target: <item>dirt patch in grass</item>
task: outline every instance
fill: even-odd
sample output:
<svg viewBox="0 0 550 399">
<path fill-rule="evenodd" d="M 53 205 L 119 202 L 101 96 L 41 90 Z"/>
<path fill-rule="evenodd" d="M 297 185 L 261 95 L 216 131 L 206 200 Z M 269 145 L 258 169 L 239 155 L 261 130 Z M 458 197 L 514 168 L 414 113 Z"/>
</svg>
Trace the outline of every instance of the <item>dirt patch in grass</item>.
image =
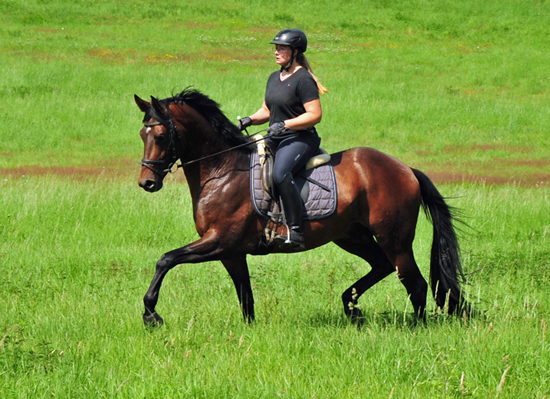
<svg viewBox="0 0 550 399">
<path fill-rule="evenodd" d="M 69 177 L 76 180 L 86 180 L 92 178 L 108 178 L 112 177 L 117 179 L 131 175 L 131 170 L 91 167 L 57 167 L 25 166 L 11 169 L 0 169 L 0 176 L 15 178 L 20 178 L 28 176 L 45 176 L 49 175 Z"/>
<path fill-rule="evenodd" d="M 490 166 L 470 165 L 460 169 L 456 166 L 450 165 L 437 166 L 431 165 L 418 166 L 418 168 L 428 175 L 435 183 L 459 183 L 464 181 L 469 182 L 491 184 L 511 184 L 528 187 L 550 187 L 550 160 L 525 160 L 497 159 Z M 140 167 L 129 164 L 109 168 L 85 166 L 81 167 L 56 167 L 26 166 L 10 169 L 0 169 L 0 176 L 4 178 L 21 178 L 27 176 L 45 176 L 49 175 L 66 177 L 73 180 L 88 180 L 92 179 L 109 180 L 137 180 L 140 172 Z M 185 175 L 179 170 L 176 174 L 167 176 L 167 180 L 185 182 Z"/>
<path fill-rule="evenodd" d="M 103 180 L 113 180 L 120 181 L 124 180 L 137 181 L 140 171 L 139 166 L 135 167 L 104 168 L 98 167 L 60 167 L 52 166 L 48 167 L 34 166 L 25 166 L 23 167 L 8 169 L 0 169 L 0 177 L 16 179 L 23 178 L 29 176 L 54 176 L 65 177 L 68 179 L 76 181 Z M 174 174 L 170 175 L 165 179 L 185 182 L 185 176 L 181 171 Z"/>
<path fill-rule="evenodd" d="M 534 159 L 529 155 L 535 150 L 531 147 L 525 146 L 509 146 L 498 144 L 482 144 L 465 147 L 447 147 L 442 152 L 449 155 L 448 160 L 441 163 L 427 162 L 414 166 L 426 173 L 435 183 L 459 182 L 464 181 L 491 184 L 513 184 L 521 186 L 532 187 L 550 186 L 550 159 L 538 157 Z M 431 153 L 415 152 L 420 158 L 427 157 Z M 476 153 L 481 153 L 481 156 L 471 156 Z"/>
<path fill-rule="evenodd" d="M 435 183 L 457 183 L 465 181 L 469 182 L 500 185 L 511 184 L 526 187 L 550 187 L 550 172 L 530 173 L 525 173 L 518 177 L 511 177 L 488 174 L 462 173 L 449 170 L 423 170 Z"/>
</svg>

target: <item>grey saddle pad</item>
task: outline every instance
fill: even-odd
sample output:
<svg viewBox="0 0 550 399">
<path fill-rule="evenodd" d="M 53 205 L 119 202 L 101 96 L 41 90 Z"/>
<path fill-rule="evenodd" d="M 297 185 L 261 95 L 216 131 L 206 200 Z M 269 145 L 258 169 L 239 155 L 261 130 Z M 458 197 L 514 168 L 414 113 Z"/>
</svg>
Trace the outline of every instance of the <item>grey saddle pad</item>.
<svg viewBox="0 0 550 399">
<path fill-rule="evenodd" d="M 302 170 L 295 178 L 296 183 L 302 192 L 303 185 L 309 185 L 309 194 L 305 203 L 303 201 L 303 219 L 308 220 L 319 220 L 330 216 L 336 211 L 337 205 L 337 189 L 334 169 L 331 162 L 306 171 Z M 257 213 L 266 218 L 271 218 L 268 214 L 271 210 L 273 201 L 270 195 L 264 188 L 262 182 L 262 176 L 260 162 L 258 152 L 255 150 L 251 157 L 251 195 L 253 204 Z M 306 180 L 306 177 L 310 178 L 317 182 L 321 183 L 325 188 Z"/>
</svg>

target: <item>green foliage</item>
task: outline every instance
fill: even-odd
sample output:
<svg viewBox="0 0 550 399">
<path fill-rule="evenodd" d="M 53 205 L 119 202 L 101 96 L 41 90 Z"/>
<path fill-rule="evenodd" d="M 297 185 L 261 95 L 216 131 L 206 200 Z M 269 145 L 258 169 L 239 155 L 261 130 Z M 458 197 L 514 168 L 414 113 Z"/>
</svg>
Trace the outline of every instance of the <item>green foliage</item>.
<svg viewBox="0 0 550 399">
<path fill-rule="evenodd" d="M 0 136 L 3 154 L 0 167 L 12 168 L 27 164 L 61 166 L 90 165 L 106 158 L 138 158 L 141 152 L 139 141 L 135 139 L 141 117 L 132 100 L 133 95 L 167 97 L 191 84 L 220 102 L 230 119 L 254 112 L 261 104 L 267 75 L 275 68 L 269 41 L 278 29 L 291 25 L 307 30 L 310 41 L 309 57 L 318 76 L 331 92 L 323 97 L 324 119 L 319 126 L 324 146 L 332 152 L 359 145 L 374 146 L 423 169 L 446 163 L 446 168 L 472 171 L 490 167 L 493 175 L 509 178 L 536 171 L 536 166 L 518 163 L 522 156 L 513 150 L 519 146 L 530 153 L 532 161 L 547 161 L 550 147 L 547 120 L 550 113 L 548 86 L 548 3 L 535 1 L 526 6 L 517 0 L 478 2 L 425 1 L 293 2 L 276 12 L 267 2 L 207 2 L 77 1 L 68 6 L 64 1 L 3 2 L 0 42 L 3 78 L 0 84 L 0 99 L 10 107 L 4 121 L 11 127 Z M 66 156 L 54 156 L 62 148 Z M 482 146 L 486 151 L 471 151 Z M 449 158 L 448 151 L 459 153 Z"/>
<path fill-rule="evenodd" d="M 4 173 L 0 180 L 0 295 L 0 397 L 289 397 L 358 398 L 506 397 L 547 397 L 550 393 L 549 318 L 550 249 L 550 195 L 547 184 L 549 149 L 549 4 L 545 1 L 449 1 L 445 0 L 289 1 L 280 6 L 263 0 L 228 1 L 0 0 L 0 100 L 6 109 L 0 139 L 0 170 L 24 167 L 103 167 L 106 172 L 94 178 L 45 176 L 15 178 Z M 305 29 L 311 42 L 307 54 L 316 74 L 331 92 L 322 98 L 324 117 L 318 129 L 329 152 L 367 144 L 386 151 L 421 169 L 522 181 L 530 176 L 533 188 L 476 184 L 442 185 L 440 190 L 464 211 L 467 227 L 461 239 L 469 296 L 479 314 L 471 318 L 448 318 L 438 312 L 430 299 L 427 326 L 412 327 L 412 312 L 404 289 L 395 276 L 383 280 L 360 299 L 367 325 L 359 331 L 343 316 L 340 294 L 368 271 L 368 265 L 332 246 L 299 255 L 250 258 L 258 321 L 251 327 L 243 324 L 233 285 L 220 263 L 181 266 L 168 273 L 158 307 L 168 324 L 152 332 L 141 327 L 142 299 L 160 254 L 196 239 L 186 185 L 173 180 L 153 196 L 137 188 L 134 181 L 143 148 L 138 135 L 142 115 L 133 102 L 133 95 L 167 97 L 191 85 L 217 100 L 231 119 L 253 113 L 261 104 L 268 74 L 275 69 L 270 41 L 278 30 L 290 26 Z M 421 217 L 414 249 L 423 274 L 427 276 L 432 227 Z"/>
<path fill-rule="evenodd" d="M 56 177 L 40 177 L 1 181 L 0 252 L 0 306 L 4 309 L 0 332 L 0 395 L 5 398 L 26 396 L 101 397 L 271 397 L 284 394 L 293 397 L 455 397 L 463 396 L 542 397 L 550 392 L 549 319 L 550 252 L 547 244 L 550 231 L 549 190 L 477 185 L 441 186 L 442 192 L 461 196 L 452 203 L 467 212 L 469 226 L 461 239 L 470 298 L 479 314 L 471 318 L 449 318 L 436 311 L 434 302 L 429 298 L 427 326 L 412 327 L 412 313 L 405 289 L 393 275 L 368 291 L 359 303 L 366 316 L 366 326 L 358 331 L 343 315 L 340 293 L 369 270 L 363 262 L 332 245 L 296 256 L 249 257 L 258 321 L 250 327 L 243 323 L 232 283 L 220 263 L 183 265 L 168 273 L 158 307 L 167 324 L 159 330 L 145 330 L 141 323 L 142 298 L 161 253 L 196 239 L 186 186 L 170 180 L 164 189 L 153 195 L 137 189 L 136 185 L 103 178 L 77 181 Z M 414 251 L 426 277 L 432 228 L 421 218 Z"/>
</svg>

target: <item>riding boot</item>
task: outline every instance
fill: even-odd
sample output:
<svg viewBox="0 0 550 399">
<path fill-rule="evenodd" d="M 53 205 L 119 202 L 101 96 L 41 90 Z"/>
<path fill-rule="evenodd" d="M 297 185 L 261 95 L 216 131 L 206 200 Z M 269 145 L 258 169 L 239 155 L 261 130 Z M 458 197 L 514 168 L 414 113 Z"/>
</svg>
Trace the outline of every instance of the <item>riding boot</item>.
<svg viewBox="0 0 550 399">
<path fill-rule="evenodd" d="M 290 235 L 290 240 L 285 236 L 278 237 L 278 241 L 285 240 L 279 245 L 283 249 L 300 248 L 305 249 L 304 236 L 302 229 L 302 202 L 300 192 L 295 182 L 291 173 L 287 173 L 282 181 L 277 187 L 282 203 L 286 221 Z"/>
</svg>

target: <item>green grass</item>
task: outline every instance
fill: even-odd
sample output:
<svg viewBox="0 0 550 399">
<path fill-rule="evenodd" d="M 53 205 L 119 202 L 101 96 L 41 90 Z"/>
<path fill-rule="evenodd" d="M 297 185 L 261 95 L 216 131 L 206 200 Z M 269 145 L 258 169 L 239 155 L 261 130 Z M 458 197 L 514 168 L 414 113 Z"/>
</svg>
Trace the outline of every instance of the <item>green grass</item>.
<svg viewBox="0 0 550 399">
<path fill-rule="evenodd" d="M 152 5 L 140 2 L 72 2 L 70 8 L 63 2 L 7 2 L 2 18 L 0 63 L 4 72 L 0 88 L 0 96 L 10 110 L 4 119 L 9 128 L 0 137 L 3 155 L 0 167 L 90 165 L 107 160 L 138 158 L 141 150 L 137 134 L 141 114 L 133 102 L 133 95 L 167 97 L 191 84 L 220 102 L 231 119 L 254 112 L 261 104 L 267 76 L 275 67 L 269 42 L 279 28 L 291 25 L 306 29 L 310 38 L 309 56 L 316 72 L 332 93 L 323 98 L 324 118 L 319 127 L 324 145 L 330 152 L 360 145 L 371 145 L 424 169 L 444 168 L 472 174 L 483 168 L 492 175 L 518 180 L 537 171 L 542 163 L 547 169 L 550 144 L 547 123 L 549 115 L 548 32 L 548 5 L 544 2 L 525 3 L 513 0 L 502 2 L 435 2 L 415 1 L 403 3 L 380 1 L 345 3 L 294 3 L 276 13 L 264 2 L 163 2 Z M 521 163 L 524 151 L 530 154 L 531 163 Z M 69 148 L 60 158 L 59 150 Z"/>
<path fill-rule="evenodd" d="M 354 1 L 293 1 L 277 6 L 265 1 L 82 1 L 0 0 L 0 100 L 5 107 L 0 143 L 0 334 L 0 397 L 168 397 L 415 398 L 460 397 L 544 398 L 550 394 L 550 363 L 548 323 L 550 319 L 550 206 L 549 55 L 549 4 L 544 1 Z M 427 326 L 412 327 L 412 310 L 404 289 L 395 276 L 388 277 L 359 299 L 367 324 L 359 331 L 344 317 L 340 294 L 370 268 L 332 245 L 296 256 L 249 257 L 258 321 L 250 327 L 243 323 L 232 282 L 219 262 L 179 266 L 167 275 L 157 308 L 166 321 L 165 327 L 149 331 L 142 326 L 143 298 L 160 255 L 196 239 L 187 187 L 175 178 L 153 196 L 134 184 L 143 150 L 138 134 L 142 117 L 132 95 L 166 97 L 191 85 L 220 102 L 225 113 L 232 119 L 254 112 L 262 102 L 267 76 L 275 67 L 270 42 L 277 31 L 290 26 L 305 29 L 311 42 L 307 53 L 316 73 L 331 92 L 322 98 L 324 116 L 319 128 L 324 147 L 331 151 L 366 145 L 381 149 L 426 172 L 456 175 L 479 183 L 439 184 L 440 191 L 462 210 L 468 227 L 460 237 L 470 299 L 480 314 L 470 319 L 445 317 L 429 298 Z M 414 250 L 423 274 L 427 277 L 432 227 L 421 216 Z M 37 176 L 37 171 L 68 167 L 75 174 Z M 484 179 L 509 182 L 505 185 L 483 184 Z"/>
<path fill-rule="evenodd" d="M 453 397 L 457 396 L 494 397 L 500 389 L 500 397 L 542 397 L 550 392 L 548 319 L 550 312 L 548 285 L 550 278 L 550 252 L 548 248 L 550 194 L 548 190 L 478 185 L 442 186 L 442 191 L 462 195 L 452 203 L 467 210 L 471 229 L 462 239 L 465 269 L 471 273 L 468 291 L 480 314 L 472 319 L 450 318 L 440 315 L 430 299 L 428 325 L 414 328 L 406 292 L 394 275 L 386 279 L 359 300 L 367 319 L 361 331 L 350 325 L 342 311 L 340 293 L 369 269 L 363 262 L 332 246 L 294 256 L 250 257 L 258 320 L 253 326 L 244 325 L 232 284 L 220 263 L 180 266 L 168 274 L 157 308 L 166 319 L 165 327 L 151 332 L 141 326 L 142 299 L 160 254 L 195 239 L 185 185 L 170 183 L 153 198 L 130 183 L 96 180 L 71 182 L 59 177 L 28 178 L 2 182 L 2 227 L 0 301 L 5 314 L 0 332 L 0 391 L 3 397 L 120 397 L 153 396 L 176 397 L 272 397 L 283 394 L 292 397 Z M 431 230 L 428 222 L 421 218 L 415 248 L 422 271 L 427 276 Z"/>
</svg>

